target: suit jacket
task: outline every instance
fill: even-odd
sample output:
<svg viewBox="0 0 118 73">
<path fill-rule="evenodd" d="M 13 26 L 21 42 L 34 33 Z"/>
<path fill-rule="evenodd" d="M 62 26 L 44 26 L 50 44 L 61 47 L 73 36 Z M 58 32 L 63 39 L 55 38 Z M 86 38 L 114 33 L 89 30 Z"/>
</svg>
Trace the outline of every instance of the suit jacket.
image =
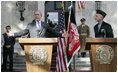
<svg viewBox="0 0 118 73">
<path fill-rule="evenodd" d="M 50 25 L 46 23 L 41 21 L 41 26 L 42 26 L 40 30 L 36 27 L 36 22 L 33 22 L 28 24 L 26 29 L 18 33 L 16 33 L 15 32 L 14 37 L 18 37 L 23 36 L 27 34 L 28 34 L 30 38 L 35 38 L 42 37 L 46 37 L 47 35 L 46 36 L 47 32 L 49 32 L 55 34 L 57 35 L 55 36 L 62 37 L 62 34 L 56 31 L 49 26 Z"/>
<path fill-rule="evenodd" d="M 113 32 L 111 25 L 103 21 L 103 22 L 98 32 L 98 25 L 97 23 L 94 27 L 95 37 L 104 37 L 103 29 L 105 31 L 106 37 L 107 38 L 113 38 L 114 37 Z"/>
<path fill-rule="evenodd" d="M 13 37 L 8 37 L 6 33 L 4 33 L 3 35 L 4 43 L 3 47 L 4 51 L 6 47 L 5 46 L 7 45 L 11 45 L 11 49 L 13 50 L 15 42 L 15 38 Z"/>
</svg>

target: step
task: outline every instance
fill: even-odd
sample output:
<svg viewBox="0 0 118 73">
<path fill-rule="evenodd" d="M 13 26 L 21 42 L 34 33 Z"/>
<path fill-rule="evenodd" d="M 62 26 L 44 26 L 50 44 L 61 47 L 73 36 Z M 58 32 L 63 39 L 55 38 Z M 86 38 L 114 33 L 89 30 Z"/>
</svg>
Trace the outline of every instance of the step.
<svg viewBox="0 0 118 73">
<path fill-rule="evenodd" d="M 75 61 L 75 63 L 90 63 L 90 61 Z M 74 61 L 70 62 L 73 63 L 73 62 Z"/>
<path fill-rule="evenodd" d="M 82 64 L 91 64 L 90 61 L 77 61 L 79 62 L 76 61 L 75 60 L 75 64 L 79 64 L 77 65 Z M 72 60 L 71 64 L 73 64 L 74 62 Z"/>
<path fill-rule="evenodd" d="M 20 61 L 13 61 L 13 64 L 26 64 L 26 62 L 22 61 L 24 62 Z M 6 63 L 9 64 L 9 62 Z"/>
<path fill-rule="evenodd" d="M 15 60 L 16 59 L 26 59 L 25 56 L 16 56 Z"/>
<path fill-rule="evenodd" d="M 91 67 L 91 65 L 75 65 L 76 68 L 77 67 Z M 73 67 L 74 65 L 70 65 Z"/>
<path fill-rule="evenodd" d="M 25 71 L 26 69 L 26 67 L 17 67 L 13 66 L 13 71 Z M 9 68 L 8 65 L 7 68 Z"/>
<path fill-rule="evenodd" d="M 18 66 L 20 67 L 14 66 L 13 67 L 13 71 L 26 71 L 26 67 L 24 66 L 20 66 L 22 67 Z M 7 68 L 8 69 L 9 69 L 8 65 Z"/>
<path fill-rule="evenodd" d="M 16 59 L 26 59 L 25 56 L 16 56 L 15 60 Z"/>
<path fill-rule="evenodd" d="M 82 64 L 86 65 L 90 65 L 92 64 L 88 61 L 83 61 L 85 62 L 75 62 L 76 66 L 77 65 L 84 65 Z M 74 62 L 71 62 L 71 66 L 72 64 L 73 66 Z"/>
<path fill-rule="evenodd" d="M 22 62 L 26 62 L 26 60 L 24 59 L 14 59 L 13 62 L 20 62 L 18 63 Z"/>
<path fill-rule="evenodd" d="M 26 66 L 26 64 L 20 63 L 13 63 L 13 66 L 19 67 L 20 66 Z M 8 62 L 7 65 L 9 66 Z"/>
<path fill-rule="evenodd" d="M 75 67 L 75 70 L 78 71 L 82 70 L 85 71 L 91 70 L 91 67 Z M 71 67 L 72 69 L 73 71 L 73 67 Z"/>
<path fill-rule="evenodd" d="M 13 67 L 14 70 L 20 70 L 18 71 L 26 70 L 26 67 Z"/>
<path fill-rule="evenodd" d="M 84 57 L 86 58 L 75 58 L 75 61 L 90 61 L 90 58 L 88 57 Z"/>
<path fill-rule="evenodd" d="M 19 53 L 14 53 L 13 56 L 13 58 L 17 58 L 16 57 L 18 54 Z"/>
</svg>

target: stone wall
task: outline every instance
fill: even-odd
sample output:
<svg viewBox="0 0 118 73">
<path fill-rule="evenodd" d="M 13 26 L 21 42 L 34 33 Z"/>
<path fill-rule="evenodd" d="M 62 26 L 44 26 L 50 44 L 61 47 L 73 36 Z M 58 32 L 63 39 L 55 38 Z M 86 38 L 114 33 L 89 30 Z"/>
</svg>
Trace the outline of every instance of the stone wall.
<svg viewBox="0 0 118 73">
<path fill-rule="evenodd" d="M 17 7 L 16 5 L 16 1 L 1 1 L 1 33 L 4 33 L 5 31 L 5 27 L 6 25 L 10 25 L 12 28 L 12 32 L 18 32 L 26 28 L 26 25 L 34 19 L 34 11 L 39 10 L 41 10 L 43 17 L 42 16 L 42 21 L 45 21 L 45 1 L 33 1 L 29 2 L 31 1 L 26 1 L 25 4 L 25 9 L 26 9 L 23 13 L 23 15 L 25 19 L 24 21 L 20 21 L 20 12 L 19 12 Z M 87 7 L 83 10 L 78 10 L 77 5 L 76 3 L 75 7 L 76 7 L 75 13 L 77 25 L 78 25 L 82 24 L 80 23 L 80 19 L 84 17 L 85 19 L 86 17 L 86 23 L 90 28 L 90 37 L 94 37 L 94 30 L 93 28 L 96 23 L 95 18 L 94 20 L 95 10 L 95 1 L 86 1 L 86 5 L 84 6 Z M 117 31 L 116 33 L 117 29 L 117 2 L 115 1 L 102 1 L 101 4 L 101 9 L 105 11 L 107 14 L 107 15 L 104 20 L 105 21 L 111 24 L 112 28 L 113 28 L 114 36 L 117 37 Z M 19 44 L 17 43 L 16 42 L 15 47 L 17 50 L 15 51 L 19 51 L 18 47 L 19 48 L 20 48 L 21 51 L 21 48 Z"/>
<path fill-rule="evenodd" d="M 5 29 L 4 29 L 6 25 L 10 25 L 12 27 L 12 31 L 15 32 L 21 31 L 22 30 L 26 28 L 26 25 L 34 19 L 34 10 L 35 12 L 38 8 L 38 3 L 34 1 L 31 2 L 27 1 L 25 3 L 25 9 L 27 9 L 23 12 L 24 20 L 25 21 L 20 21 L 20 12 L 18 11 L 18 7 L 16 5 L 16 1 L 2 1 L 1 4 L 1 28 L 2 26 L 1 30 L 3 30 L 0 32 L 4 33 Z"/>
</svg>

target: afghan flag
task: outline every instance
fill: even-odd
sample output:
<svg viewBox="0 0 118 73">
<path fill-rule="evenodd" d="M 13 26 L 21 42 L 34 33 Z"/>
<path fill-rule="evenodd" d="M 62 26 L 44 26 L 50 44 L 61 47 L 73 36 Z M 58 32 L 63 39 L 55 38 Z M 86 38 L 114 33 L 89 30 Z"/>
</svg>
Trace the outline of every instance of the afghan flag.
<svg viewBox="0 0 118 73">
<path fill-rule="evenodd" d="M 70 9 L 69 16 L 68 30 L 68 34 L 69 36 L 67 40 L 68 46 L 67 50 L 68 48 L 67 52 L 68 56 L 67 55 L 68 59 L 68 62 L 67 67 L 69 67 L 71 62 L 72 62 L 73 58 L 73 56 L 77 53 L 80 48 L 80 43 L 78 31 L 76 25 L 72 22 L 71 24 L 71 19 L 72 21 L 71 16 L 74 15 L 72 11 L 72 9 Z M 72 13 L 71 14 L 71 12 L 72 12 Z M 69 69 L 69 71 L 70 71 L 70 70 Z"/>
</svg>

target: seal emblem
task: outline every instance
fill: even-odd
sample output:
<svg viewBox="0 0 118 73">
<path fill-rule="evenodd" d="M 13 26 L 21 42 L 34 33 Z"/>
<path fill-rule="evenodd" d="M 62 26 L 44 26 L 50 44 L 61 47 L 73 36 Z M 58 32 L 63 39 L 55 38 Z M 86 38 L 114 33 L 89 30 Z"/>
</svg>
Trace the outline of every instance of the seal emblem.
<svg viewBox="0 0 118 73">
<path fill-rule="evenodd" d="M 100 63 L 101 64 L 110 64 L 110 63 L 113 59 L 114 55 L 114 51 L 113 48 L 107 45 L 102 45 L 104 46 L 100 46 L 96 51 L 96 58 Z"/>
<path fill-rule="evenodd" d="M 29 53 L 29 59 L 33 64 L 34 65 L 45 65 L 43 64 L 47 61 L 48 57 L 48 53 L 46 49 L 45 48 L 36 46 L 36 47 L 31 48 L 30 52 Z"/>
</svg>

